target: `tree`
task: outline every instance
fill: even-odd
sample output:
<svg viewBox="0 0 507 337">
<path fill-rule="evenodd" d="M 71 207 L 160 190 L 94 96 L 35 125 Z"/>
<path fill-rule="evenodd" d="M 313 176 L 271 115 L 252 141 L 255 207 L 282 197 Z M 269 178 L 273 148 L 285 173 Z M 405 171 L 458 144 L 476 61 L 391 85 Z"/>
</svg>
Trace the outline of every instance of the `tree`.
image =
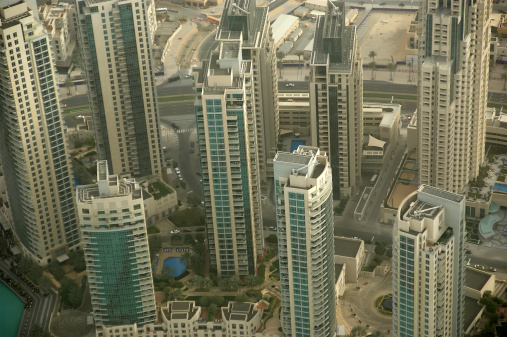
<svg viewBox="0 0 507 337">
<path fill-rule="evenodd" d="M 208 314 L 212 316 L 214 316 L 218 310 L 218 306 L 214 303 L 213 303 L 208 306 Z"/>
<path fill-rule="evenodd" d="M 205 261 L 203 255 L 193 254 L 191 258 L 191 259 L 190 263 L 195 274 L 202 276 L 204 275 L 204 271 Z"/>
<path fill-rule="evenodd" d="M 186 265 L 187 269 L 191 269 L 191 263 L 190 265 L 192 254 L 191 252 L 186 252 L 182 254 L 180 258 L 180 262 Z"/>
<path fill-rule="evenodd" d="M 361 7 L 364 5 L 364 1 L 360 1 L 359 3 L 359 7 L 360 5 Z"/>
<path fill-rule="evenodd" d="M 204 277 L 202 281 L 202 287 L 203 291 L 209 291 L 212 285 L 213 285 L 213 281 L 208 277 Z"/>
<path fill-rule="evenodd" d="M 375 62 L 375 58 L 377 55 L 377 53 L 376 52 L 372 50 L 373 51 L 370 51 L 368 55 L 372 60 L 374 62 Z"/>
<path fill-rule="evenodd" d="M 277 60 L 278 58 L 277 65 L 277 66 L 279 70 L 279 76 L 281 79 L 282 73 L 283 61 L 282 61 L 285 56 L 286 55 L 282 52 L 277 52 L 276 54 Z"/>
<path fill-rule="evenodd" d="M 69 304 L 74 308 L 77 308 L 81 303 L 82 297 L 82 293 L 80 287 L 74 282 L 67 277 L 63 277 L 61 281 L 60 295 L 62 302 Z"/>
<path fill-rule="evenodd" d="M 265 241 L 269 244 L 277 244 L 278 242 L 277 236 L 275 234 L 271 234 L 267 237 L 266 237 Z"/>
<path fill-rule="evenodd" d="M 21 273 L 26 274 L 28 273 L 33 264 L 34 264 L 30 258 L 22 256 L 18 264 L 18 267 Z"/>
<path fill-rule="evenodd" d="M 503 72 L 500 77 L 503 82 L 503 88 L 504 92 L 506 90 L 507 78 L 507 72 Z"/>
<path fill-rule="evenodd" d="M 71 79 L 68 75 L 63 85 L 68 90 L 67 95 L 71 95 L 71 89 L 74 85 L 74 83 Z"/>
<path fill-rule="evenodd" d="M 201 199 L 195 192 L 192 192 L 187 194 L 187 203 L 191 204 L 194 208 L 195 207 L 200 204 L 202 200 Z"/>
<path fill-rule="evenodd" d="M 52 285 L 51 279 L 50 278 L 46 276 L 43 276 L 39 278 L 38 285 L 41 290 L 48 291 Z"/>
<path fill-rule="evenodd" d="M 194 239 L 192 235 L 190 234 L 185 234 L 184 239 L 185 240 L 183 240 L 185 244 L 193 245 L 192 244 L 194 243 Z"/>
<path fill-rule="evenodd" d="M 253 287 L 257 286 L 257 282 L 256 278 L 258 278 L 254 275 L 250 275 L 246 277 L 245 278 L 245 285 L 250 288 L 255 288 Z"/>
<path fill-rule="evenodd" d="M 376 63 L 372 61 L 372 62 L 369 63 L 369 67 L 371 68 L 372 72 L 371 78 L 374 79 L 374 72 L 376 67 Z"/>
<path fill-rule="evenodd" d="M 156 235 L 153 235 L 149 237 L 149 244 L 150 256 L 152 260 L 153 260 L 157 252 L 161 249 L 162 245 L 162 242 L 160 237 Z"/>
<path fill-rule="evenodd" d="M 196 240 L 200 243 L 204 243 L 205 238 L 204 234 L 200 233 L 197 233 L 195 236 L 195 240 Z"/>
<path fill-rule="evenodd" d="M 166 277 L 167 278 L 172 278 L 174 275 L 174 271 L 169 265 L 165 265 L 162 269 L 162 275 Z"/>
<path fill-rule="evenodd" d="M 386 249 L 385 245 L 381 243 L 377 243 L 377 244 L 374 250 L 376 254 L 380 255 L 384 255 L 386 253 Z"/>
<path fill-rule="evenodd" d="M 56 261 L 51 261 L 49 265 L 49 271 L 53 276 L 56 280 L 60 281 L 61 280 L 65 277 L 65 271 L 64 271 L 62 266 Z"/>
<path fill-rule="evenodd" d="M 29 337 L 42 337 L 44 332 L 44 330 L 42 326 L 37 323 L 35 323 L 31 328 Z"/>
<path fill-rule="evenodd" d="M 393 81 L 394 77 L 393 75 L 395 71 L 396 67 L 395 64 L 391 63 L 390 62 L 387 66 L 387 67 L 390 72 L 390 80 Z"/>
<path fill-rule="evenodd" d="M 250 297 L 245 294 L 241 294 L 235 297 L 235 302 L 241 302 L 245 303 L 250 301 Z"/>
<path fill-rule="evenodd" d="M 195 254 L 201 255 L 204 256 L 205 252 L 206 254 L 207 249 L 205 244 L 201 242 L 197 242 L 199 243 L 194 244 L 192 248 Z M 201 234 L 201 236 L 197 235 L 196 236 L 196 240 L 200 241 L 204 241 L 204 235 Z M 202 240 L 200 240 L 200 239 L 202 235 Z"/>
<path fill-rule="evenodd" d="M 234 275 L 231 276 L 226 278 L 222 278 L 219 282 L 219 286 L 222 291 L 236 291 L 239 287 L 239 279 Z"/>
<path fill-rule="evenodd" d="M 353 327 L 349 335 L 351 337 L 363 337 L 366 335 L 367 331 L 366 327 L 362 326 L 363 325 L 360 325 Z"/>
<path fill-rule="evenodd" d="M 301 56 L 305 55 L 304 54 L 304 51 L 300 50 L 296 50 L 295 53 L 296 56 L 298 56 L 299 64 L 298 68 L 302 67 L 301 66 Z"/>
<path fill-rule="evenodd" d="M 401 8 L 405 7 L 405 4 L 404 3 L 400 3 L 399 6 Z"/>
<path fill-rule="evenodd" d="M 386 6 L 386 3 L 385 2 L 381 3 L 378 5 L 382 7 Z"/>
<path fill-rule="evenodd" d="M 379 330 L 375 330 L 370 336 L 371 337 L 385 337 L 386 335 L 385 333 Z"/>
<path fill-rule="evenodd" d="M 86 269 L 86 265 L 84 257 L 84 253 L 81 251 L 75 251 L 70 254 L 69 259 L 70 257 L 70 262 L 72 265 L 76 273 L 80 273 Z"/>
<path fill-rule="evenodd" d="M 9 244 L 8 240 L 3 237 L 0 236 L 0 255 L 2 256 L 6 256 L 8 254 Z M 4 253 L 5 251 L 5 255 Z"/>
<path fill-rule="evenodd" d="M 189 281 L 189 284 L 194 287 L 201 290 L 203 282 L 204 278 L 198 275 L 194 275 Z"/>
</svg>

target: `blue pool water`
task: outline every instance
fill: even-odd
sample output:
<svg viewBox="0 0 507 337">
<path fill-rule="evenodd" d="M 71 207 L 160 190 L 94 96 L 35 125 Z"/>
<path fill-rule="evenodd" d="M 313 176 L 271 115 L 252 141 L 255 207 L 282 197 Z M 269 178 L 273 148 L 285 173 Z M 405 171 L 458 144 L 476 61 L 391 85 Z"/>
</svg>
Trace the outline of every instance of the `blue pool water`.
<svg viewBox="0 0 507 337">
<path fill-rule="evenodd" d="M 0 324 L 1 330 L 0 335 L 7 337 L 15 337 L 18 331 L 20 320 L 21 320 L 24 308 L 24 304 L 22 300 L 13 292 L 6 286 L 0 281 Z"/>
<path fill-rule="evenodd" d="M 291 145 L 290 153 L 291 152 L 292 153 L 301 145 L 306 145 L 306 141 L 304 140 L 292 140 Z"/>
<path fill-rule="evenodd" d="M 507 192 L 507 186 L 506 184 L 496 183 L 495 184 L 493 188 L 493 190 L 504 192 Z"/>
<path fill-rule="evenodd" d="M 179 276 L 185 272 L 186 266 L 183 262 L 182 264 L 180 257 L 169 257 L 164 260 L 164 262 L 163 266 L 169 266 L 170 268 L 170 275 L 174 277 L 178 277 Z"/>
</svg>

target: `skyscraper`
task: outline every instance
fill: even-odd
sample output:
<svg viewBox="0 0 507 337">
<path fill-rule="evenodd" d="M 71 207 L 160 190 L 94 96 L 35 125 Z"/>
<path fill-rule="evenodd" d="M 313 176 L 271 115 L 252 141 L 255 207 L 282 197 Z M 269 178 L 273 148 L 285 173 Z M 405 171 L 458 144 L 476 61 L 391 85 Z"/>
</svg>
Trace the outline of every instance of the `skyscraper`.
<svg viewBox="0 0 507 337">
<path fill-rule="evenodd" d="M 418 190 L 407 197 L 400 205 L 394 229 L 393 246 L 393 337 L 438 336 L 458 337 L 463 336 L 464 321 L 465 279 L 464 245 L 465 241 L 465 197 L 423 184 Z"/>
<path fill-rule="evenodd" d="M 311 58 L 310 95 L 312 145 L 319 147 L 321 151 L 328 153 L 333 177 L 333 191 L 335 199 L 351 196 L 360 182 L 361 172 L 361 160 L 363 141 L 363 80 L 362 64 L 357 46 L 355 26 L 345 26 L 344 2 L 328 1 L 326 15 L 319 17 L 315 34 L 314 47 Z"/>
<path fill-rule="evenodd" d="M 101 326 L 111 326 L 131 324 L 135 323 L 139 326 L 156 321 L 156 313 L 154 292 L 142 192 L 141 187 L 133 180 L 119 179 L 117 175 L 109 175 L 107 161 L 99 161 L 97 165 L 97 183 L 92 185 L 83 185 L 78 187 L 76 193 L 80 229 L 88 276 L 88 280 L 95 322 L 99 332 Z"/>
<path fill-rule="evenodd" d="M 276 53 L 270 24 L 268 18 L 268 7 L 256 7 L 255 0 L 226 0 L 218 29 L 216 39 L 220 41 L 237 41 L 239 37 L 242 42 L 241 52 L 243 60 L 249 60 L 252 65 L 252 107 L 254 111 L 258 159 L 259 163 L 259 179 L 264 186 L 267 182 L 267 178 L 273 178 L 273 170 L 272 159 L 276 153 L 279 133 L 278 86 L 278 81 L 276 69 Z"/>
<path fill-rule="evenodd" d="M 50 48 L 50 42 L 38 17 L 36 7 L 28 7 L 25 1 L 4 1 L 0 8 L 0 93 L 0 158 L 5 176 L 9 205 L 12 212 L 14 232 L 16 239 L 20 243 L 24 254 L 34 258 L 39 264 L 44 265 L 79 246 L 79 239 L 74 204 L 71 175 L 61 118 L 53 58 Z"/>
<path fill-rule="evenodd" d="M 417 124 L 418 128 L 418 150 L 419 182 L 457 193 L 460 193 L 469 181 L 477 178 L 479 166 L 484 160 L 485 123 L 489 74 L 490 23 L 491 1 L 481 0 L 472 2 L 460 1 L 420 1 L 419 20 L 419 63 Z"/>
<path fill-rule="evenodd" d="M 324 337 L 335 336 L 336 322 L 336 314 L 334 258 L 334 233 L 332 183 L 331 169 L 326 155 L 321 153 L 317 147 L 300 146 L 294 153 L 278 152 L 274 160 L 276 210 L 277 214 L 280 281 L 282 300 L 281 318 L 283 331 L 286 335 L 296 337 Z"/>
<path fill-rule="evenodd" d="M 98 158 L 107 161 L 111 172 L 139 177 L 151 175 L 161 175 L 162 159 L 157 95 L 155 89 L 155 79 L 153 71 L 148 12 L 148 3 L 143 0 L 78 0 L 77 4 L 79 33 L 87 84 Z"/>
<path fill-rule="evenodd" d="M 212 52 L 209 60 L 202 61 L 202 68 L 194 69 L 196 103 L 195 107 L 199 146 L 209 252 L 211 265 L 216 267 L 219 275 L 232 275 L 243 276 L 255 274 L 257 250 L 261 251 L 263 242 L 262 231 L 262 215 L 260 203 L 259 165 L 256 141 L 256 133 L 253 96 L 253 72 L 252 61 L 242 59 L 242 33 L 238 32 L 236 41 L 221 41 L 219 52 Z"/>
</svg>

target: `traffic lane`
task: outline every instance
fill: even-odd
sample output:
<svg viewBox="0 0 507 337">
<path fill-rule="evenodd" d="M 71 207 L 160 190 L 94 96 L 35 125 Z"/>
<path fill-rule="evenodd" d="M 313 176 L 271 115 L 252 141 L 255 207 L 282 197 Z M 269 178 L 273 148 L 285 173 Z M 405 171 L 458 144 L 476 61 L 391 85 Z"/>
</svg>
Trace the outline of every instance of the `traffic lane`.
<svg viewBox="0 0 507 337">
<path fill-rule="evenodd" d="M 414 84 L 401 84 L 393 83 L 385 81 L 363 80 L 363 92 L 372 92 L 395 93 L 401 93 L 417 95 L 417 86 Z"/>
<path fill-rule="evenodd" d="M 184 116 L 188 119 L 190 115 L 195 117 L 194 102 L 192 101 L 178 101 L 180 102 L 175 102 L 159 103 L 159 113 L 160 117 L 180 116 Z"/>
<path fill-rule="evenodd" d="M 179 166 L 181 174 L 183 179 L 187 185 L 187 194 L 191 191 L 197 194 L 202 198 L 202 186 L 200 182 L 200 177 L 195 173 L 201 170 L 194 165 L 195 159 L 191 157 L 190 150 L 190 136 L 191 132 L 195 131 L 195 122 L 192 128 L 187 125 L 186 129 L 181 130 L 186 132 L 181 132 L 177 133 L 178 137 L 178 154 Z M 194 143 L 194 149 L 196 146 L 194 141 Z"/>
<path fill-rule="evenodd" d="M 293 91 L 297 92 L 304 91 L 308 91 L 309 89 L 309 82 L 307 81 L 279 81 L 278 84 L 278 90 L 281 91 Z"/>
<path fill-rule="evenodd" d="M 336 217 L 335 222 L 334 233 L 336 236 L 353 237 L 357 237 L 363 240 L 371 240 L 372 237 L 374 237 L 376 241 L 380 241 L 385 242 L 392 245 L 392 236 L 385 233 L 379 233 L 374 231 L 370 228 L 350 227 L 343 227 L 337 224 Z M 380 226 L 388 226 L 386 225 L 379 225 Z"/>
</svg>

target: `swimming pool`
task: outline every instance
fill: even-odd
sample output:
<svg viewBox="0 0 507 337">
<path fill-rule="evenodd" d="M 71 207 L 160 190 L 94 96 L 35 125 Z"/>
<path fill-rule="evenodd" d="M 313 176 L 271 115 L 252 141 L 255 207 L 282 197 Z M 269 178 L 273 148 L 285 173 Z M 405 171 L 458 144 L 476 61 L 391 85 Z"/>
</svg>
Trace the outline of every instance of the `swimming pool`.
<svg viewBox="0 0 507 337">
<path fill-rule="evenodd" d="M 24 308 L 24 304 L 22 300 L 4 284 L 0 281 L 0 319 L 1 335 L 7 337 L 13 337 L 17 336 L 18 329 L 23 312 Z"/>
<path fill-rule="evenodd" d="M 181 275 L 185 272 L 186 268 L 186 264 L 181 261 L 180 257 L 169 257 L 164 260 L 163 268 L 164 267 L 169 266 L 170 268 L 170 276 L 177 277 Z"/>
<path fill-rule="evenodd" d="M 494 190 L 502 192 L 506 192 L 507 194 L 507 186 L 506 184 L 496 183 L 495 182 L 493 189 Z"/>
<path fill-rule="evenodd" d="M 301 145 L 306 145 L 306 141 L 304 140 L 292 140 L 291 145 L 290 153 L 291 152 L 292 153 Z"/>
</svg>

